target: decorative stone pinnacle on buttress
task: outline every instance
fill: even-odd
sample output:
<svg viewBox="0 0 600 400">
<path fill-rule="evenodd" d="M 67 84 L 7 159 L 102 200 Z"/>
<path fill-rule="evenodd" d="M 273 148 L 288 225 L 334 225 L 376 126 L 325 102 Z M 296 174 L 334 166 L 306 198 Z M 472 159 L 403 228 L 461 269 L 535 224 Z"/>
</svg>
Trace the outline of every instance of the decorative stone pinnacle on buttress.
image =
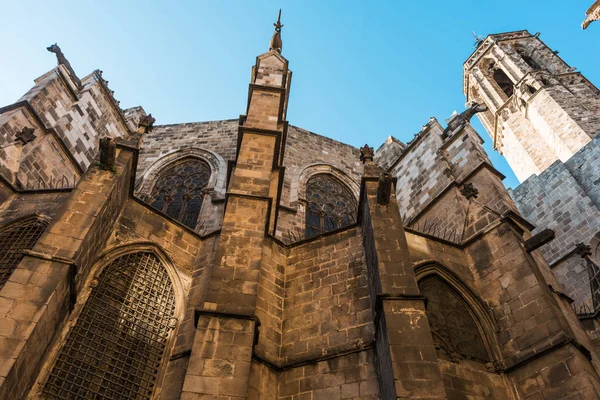
<svg viewBox="0 0 600 400">
<path fill-rule="evenodd" d="M 360 162 L 361 160 L 364 164 L 365 163 L 369 161 L 373 161 L 374 153 L 374 148 L 367 145 L 369 144 L 365 144 L 364 146 L 360 148 Z"/>
<path fill-rule="evenodd" d="M 280 23 L 281 12 L 281 8 L 278 15 L 278 19 L 276 23 L 275 24 L 274 22 L 275 30 L 270 42 L 270 46 L 269 50 L 271 51 L 274 50 L 281 54 L 282 49 L 281 30 L 281 29 L 284 25 Z"/>
</svg>

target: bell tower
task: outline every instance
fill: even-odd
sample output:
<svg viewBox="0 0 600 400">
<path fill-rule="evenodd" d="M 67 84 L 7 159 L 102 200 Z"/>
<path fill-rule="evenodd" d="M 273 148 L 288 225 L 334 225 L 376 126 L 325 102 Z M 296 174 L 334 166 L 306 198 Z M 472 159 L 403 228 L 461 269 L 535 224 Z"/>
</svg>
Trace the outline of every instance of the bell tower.
<svg viewBox="0 0 600 400">
<path fill-rule="evenodd" d="M 539 38 L 539 34 L 532 35 L 526 30 L 492 35 L 478 41 L 476 49 L 464 64 L 463 92 L 468 102 L 476 102 L 487 106 L 488 110 L 477 115 L 493 140 L 494 148 L 503 154 L 521 183 L 530 176 L 539 174 L 557 160 L 565 161 L 570 158 L 600 132 L 600 91 L 580 73 L 566 63 Z"/>
</svg>

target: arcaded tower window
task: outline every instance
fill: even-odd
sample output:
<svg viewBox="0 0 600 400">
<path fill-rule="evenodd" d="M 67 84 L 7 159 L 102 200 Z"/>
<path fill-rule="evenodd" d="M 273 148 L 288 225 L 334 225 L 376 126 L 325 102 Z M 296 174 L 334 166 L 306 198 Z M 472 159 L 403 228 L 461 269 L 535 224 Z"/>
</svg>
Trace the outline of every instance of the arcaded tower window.
<svg viewBox="0 0 600 400">
<path fill-rule="evenodd" d="M 328 232 L 351 225 L 356 221 L 357 208 L 357 204 L 354 196 L 348 188 L 331 175 L 325 174 L 319 174 L 310 178 L 307 183 L 306 190 L 306 199 L 307 203 L 306 214 L 306 238 L 310 238 Z"/>
<path fill-rule="evenodd" d="M 503 70 L 498 68 L 493 73 L 493 78 L 498 85 L 506 95 L 507 97 L 511 97 L 514 91 L 514 87 L 513 83 Z"/>
<path fill-rule="evenodd" d="M 46 221 L 38 218 L 32 218 L 22 221 L 16 222 L 7 226 L 0 230 L 0 289 L 4 286 L 22 259 L 24 250 L 29 250 L 33 247 L 44 231 L 48 224 Z"/>
<path fill-rule="evenodd" d="M 44 393 L 51 399 L 150 399 L 152 395 L 166 346 L 169 333 L 174 324 L 175 298 L 173 286 L 166 270 L 155 254 L 148 252 L 137 252 L 118 257 L 104 269 L 96 281 L 92 283 L 93 289 L 76 322 L 68 335 L 44 389 Z"/>
<path fill-rule="evenodd" d="M 468 306 L 465 302 L 452 288 L 436 275 L 430 275 L 419 281 L 419 289 L 422 295 L 427 298 L 427 315 L 436 346 L 442 351 L 453 361 L 461 358 L 474 360 L 486 363 L 491 360 L 482 338 L 480 331 Z"/>
<path fill-rule="evenodd" d="M 196 228 L 202 205 L 204 193 L 204 190 L 208 185 L 211 174 L 211 169 L 208 163 L 202 160 L 194 158 L 189 158 L 166 167 L 158 176 L 151 195 L 151 205 L 169 216 L 181 222 L 192 229 Z"/>
</svg>

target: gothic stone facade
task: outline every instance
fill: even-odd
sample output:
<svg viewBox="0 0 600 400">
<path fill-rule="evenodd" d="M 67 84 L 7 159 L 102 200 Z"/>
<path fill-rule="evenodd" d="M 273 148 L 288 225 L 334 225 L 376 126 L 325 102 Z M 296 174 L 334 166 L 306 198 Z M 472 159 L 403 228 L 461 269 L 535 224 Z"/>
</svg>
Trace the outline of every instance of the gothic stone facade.
<svg viewBox="0 0 600 400">
<path fill-rule="evenodd" d="M 377 151 L 355 148 L 288 124 L 286 116 L 291 77 L 287 60 L 275 49 L 257 57 L 250 85 L 246 114 L 239 119 L 152 127 L 152 120 L 140 106 L 122 112 L 98 70 L 79 81 L 63 63 L 37 80 L 35 86 L 19 101 L 0 110 L 0 399 L 253 399 L 276 400 L 364 399 L 600 399 L 597 348 L 572 308 L 570 300 L 538 247 L 546 242 L 522 216 L 483 149 L 481 139 L 467 122 L 448 134 L 437 120 L 431 119 L 408 145 L 390 137 Z"/>
<path fill-rule="evenodd" d="M 510 192 L 522 216 L 537 227 L 533 233 L 549 228 L 555 232 L 556 238 L 540 250 L 558 279 L 562 291 L 572 299 L 573 306 L 595 340 L 599 338 L 595 330 L 600 303 L 600 170 L 600 91 L 553 52 L 535 35 L 521 31 L 491 36 L 481 43 L 475 52 L 465 63 L 464 90 L 468 100 L 485 104 L 489 110 L 478 115 L 494 141 L 495 148 L 505 155 L 510 165 L 523 183 Z"/>
</svg>

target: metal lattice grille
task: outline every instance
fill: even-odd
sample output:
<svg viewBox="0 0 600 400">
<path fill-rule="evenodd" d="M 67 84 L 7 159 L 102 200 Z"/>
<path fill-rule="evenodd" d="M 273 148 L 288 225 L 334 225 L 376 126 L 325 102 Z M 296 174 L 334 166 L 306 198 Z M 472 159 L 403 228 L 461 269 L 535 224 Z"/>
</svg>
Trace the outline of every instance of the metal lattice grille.
<svg viewBox="0 0 600 400">
<path fill-rule="evenodd" d="M 139 252 L 119 257 L 103 270 L 75 325 L 70 332 L 44 389 L 45 394 L 57 399 L 150 399 L 153 390 L 166 344 L 175 307 L 174 291 L 166 270 L 154 254 L 146 252 Z"/>
<path fill-rule="evenodd" d="M 328 174 L 319 174 L 314 176 L 308 181 L 306 189 L 306 199 L 308 203 L 306 210 L 306 238 L 310 238 L 348 226 L 354 223 L 357 212 L 357 206 L 356 201 L 353 195 L 344 185 Z"/>
<path fill-rule="evenodd" d="M 0 232 L 0 289 L 4 286 L 23 257 L 23 251 L 33 247 L 44 231 L 48 224 L 46 221 L 35 218 L 25 221 L 17 222 L 8 226 Z"/>
</svg>

